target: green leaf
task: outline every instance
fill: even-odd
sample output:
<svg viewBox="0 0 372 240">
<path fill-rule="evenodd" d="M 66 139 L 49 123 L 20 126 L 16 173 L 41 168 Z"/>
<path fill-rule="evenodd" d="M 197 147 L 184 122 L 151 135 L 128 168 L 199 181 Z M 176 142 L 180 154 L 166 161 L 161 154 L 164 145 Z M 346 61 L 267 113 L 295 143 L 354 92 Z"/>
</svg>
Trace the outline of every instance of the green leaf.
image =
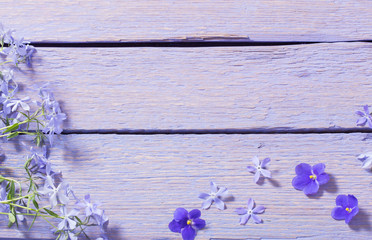
<svg viewBox="0 0 372 240">
<path fill-rule="evenodd" d="M 14 215 L 12 214 L 14 213 L 8 213 L 9 221 L 9 222 L 13 224 L 14 222 L 15 224 L 16 219 Z"/>
<path fill-rule="evenodd" d="M 19 135 L 19 133 L 18 132 L 14 132 L 12 133 L 6 137 L 8 138 L 6 139 L 10 139 L 15 137 Z"/>
<path fill-rule="evenodd" d="M 37 209 L 39 209 L 39 206 L 36 200 L 34 199 L 32 200 L 34 205 L 36 208 Z"/>
<path fill-rule="evenodd" d="M 50 215 L 57 218 L 59 217 L 59 215 L 50 210 L 49 210 L 45 208 L 44 210 Z"/>
<path fill-rule="evenodd" d="M 3 132 L 3 133 L 7 133 L 12 131 L 18 129 L 19 125 L 19 123 L 16 123 L 12 125 L 7 128 L 8 129 Z"/>
</svg>

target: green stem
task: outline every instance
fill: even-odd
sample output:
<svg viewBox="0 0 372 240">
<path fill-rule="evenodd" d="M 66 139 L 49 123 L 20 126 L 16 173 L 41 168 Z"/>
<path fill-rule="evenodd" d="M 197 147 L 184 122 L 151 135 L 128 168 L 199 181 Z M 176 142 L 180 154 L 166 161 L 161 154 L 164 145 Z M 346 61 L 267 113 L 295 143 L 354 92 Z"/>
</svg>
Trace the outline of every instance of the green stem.
<svg viewBox="0 0 372 240">
<path fill-rule="evenodd" d="M 6 204 L 11 203 L 18 200 L 23 199 L 35 194 L 34 191 L 33 193 L 20 197 L 4 201 L 0 201 L 0 204 Z"/>
</svg>

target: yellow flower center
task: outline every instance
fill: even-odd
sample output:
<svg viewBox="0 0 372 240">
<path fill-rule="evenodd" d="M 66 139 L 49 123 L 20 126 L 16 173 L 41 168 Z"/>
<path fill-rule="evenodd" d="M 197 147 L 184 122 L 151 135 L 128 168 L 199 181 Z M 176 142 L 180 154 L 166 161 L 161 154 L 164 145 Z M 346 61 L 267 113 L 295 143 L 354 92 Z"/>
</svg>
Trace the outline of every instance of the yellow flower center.
<svg viewBox="0 0 372 240">
<path fill-rule="evenodd" d="M 349 213 L 353 210 L 352 209 L 347 207 L 345 210 Z"/>
<path fill-rule="evenodd" d="M 309 176 L 310 178 L 311 179 L 316 180 L 317 178 L 315 174 Z"/>
<path fill-rule="evenodd" d="M 187 223 L 187 225 L 191 225 L 192 224 L 192 220 L 188 220 Z"/>
</svg>

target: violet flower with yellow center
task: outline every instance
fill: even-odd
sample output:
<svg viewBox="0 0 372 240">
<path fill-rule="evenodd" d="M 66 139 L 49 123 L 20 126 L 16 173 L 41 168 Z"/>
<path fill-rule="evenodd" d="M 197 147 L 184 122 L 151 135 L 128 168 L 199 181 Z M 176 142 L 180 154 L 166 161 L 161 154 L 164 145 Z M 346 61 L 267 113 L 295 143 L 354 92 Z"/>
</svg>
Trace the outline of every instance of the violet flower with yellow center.
<svg viewBox="0 0 372 240">
<path fill-rule="evenodd" d="M 292 183 L 293 187 L 298 190 L 302 190 L 306 195 L 309 195 L 317 193 L 319 189 L 319 186 L 324 184 L 328 182 L 329 180 L 329 176 L 324 171 L 326 166 L 322 163 L 317 164 L 313 166 L 309 166 L 311 165 L 304 163 L 300 163 L 302 164 L 297 165 L 295 169 L 296 173 L 297 176 L 293 178 Z"/>
</svg>

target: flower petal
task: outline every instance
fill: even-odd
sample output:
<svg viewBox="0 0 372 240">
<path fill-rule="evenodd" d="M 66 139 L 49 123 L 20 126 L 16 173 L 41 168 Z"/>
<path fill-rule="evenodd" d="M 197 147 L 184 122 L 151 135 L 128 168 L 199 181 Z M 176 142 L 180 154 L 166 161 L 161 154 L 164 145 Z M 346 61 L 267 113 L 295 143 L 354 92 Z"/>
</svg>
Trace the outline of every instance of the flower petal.
<svg viewBox="0 0 372 240">
<path fill-rule="evenodd" d="M 187 219 L 188 211 L 186 209 L 182 208 L 177 208 L 174 213 L 174 220 L 179 221 L 186 219 Z"/>
<path fill-rule="evenodd" d="M 252 210 L 254 206 L 254 200 L 251 198 L 249 198 L 248 203 L 248 210 Z"/>
<path fill-rule="evenodd" d="M 371 114 L 370 113 L 368 107 L 368 105 L 367 105 L 363 106 L 366 116 L 367 115 Z"/>
<path fill-rule="evenodd" d="M 358 127 L 359 126 L 364 126 L 366 124 L 367 120 L 367 118 L 366 117 L 362 117 L 358 119 L 356 123 Z"/>
<path fill-rule="evenodd" d="M 203 229 L 206 225 L 206 224 L 205 220 L 198 218 L 199 219 L 194 219 L 193 222 L 193 226 L 200 230 L 201 229 Z"/>
<path fill-rule="evenodd" d="M 259 179 L 261 174 L 260 171 L 257 171 L 255 174 L 254 178 L 254 182 L 257 183 Z"/>
<path fill-rule="evenodd" d="M 294 177 L 292 181 L 292 185 L 295 189 L 300 190 L 302 190 L 310 183 L 311 179 L 310 180 L 309 175 L 299 175 L 295 177 Z"/>
<path fill-rule="evenodd" d="M 199 198 L 202 199 L 206 200 L 207 199 L 211 196 L 210 195 L 205 193 L 201 193 L 200 195 L 199 193 Z"/>
<path fill-rule="evenodd" d="M 358 206 L 358 202 L 357 198 L 353 195 L 350 195 L 349 193 L 348 198 L 348 207 L 353 208 L 357 206 Z"/>
<path fill-rule="evenodd" d="M 312 168 L 314 174 L 318 176 L 319 175 L 323 173 L 324 173 L 325 168 L 325 164 L 321 163 L 317 163 L 319 164 L 314 165 Z"/>
<path fill-rule="evenodd" d="M 251 172 L 255 172 L 256 170 L 256 168 L 252 166 L 247 166 L 248 171 Z"/>
<path fill-rule="evenodd" d="M 365 113 L 361 111 L 357 110 L 359 111 L 357 111 L 354 113 L 360 116 L 360 117 L 364 117 L 365 115 Z"/>
<path fill-rule="evenodd" d="M 327 173 L 323 173 L 319 175 L 318 175 L 316 180 L 318 181 L 319 185 L 321 185 L 326 184 L 329 180 L 330 179 L 328 174 Z"/>
<path fill-rule="evenodd" d="M 215 203 L 217 208 L 221 210 L 224 210 L 225 208 L 225 204 L 222 200 L 217 197 L 215 198 L 214 199 Z"/>
<path fill-rule="evenodd" d="M 271 172 L 270 171 L 265 169 L 261 169 L 261 172 L 263 176 L 267 178 L 271 178 Z"/>
<path fill-rule="evenodd" d="M 254 156 L 252 159 L 252 161 L 256 167 L 260 166 L 260 164 L 259 160 L 257 156 Z"/>
<path fill-rule="evenodd" d="M 244 208 L 236 208 L 235 212 L 239 215 L 247 214 L 247 210 Z"/>
<path fill-rule="evenodd" d="M 217 191 L 216 196 L 222 196 L 226 193 L 227 189 L 228 188 L 222 187 L 220 189 L 219 187 L 218 193 Z"/>
<path fill-rule="evenodd" d="M 196 233 L 194 229 L 190 226 L 189 225 L 187 226 L 186 227 L 182 229 L 182 236 L 183 240 L 194 240 L 196 235 Z"/>
<path fill-rule="evenodd" d="M 254 214 L 252 214 L 252 218 L 255 222 L 257 224 L 262 223 L 262 219 L 256 215 Z"/>
<path fill-rule="evenodd" d="M 218 186 L 212 181 L 210 182 L 211 190 L 212 193 L 216 193 L 218 190 Z"/>
<path fill-rule="evenodd" d="M 347 206 L 348 208 L 348 196 L 344 195 L 338 195 L 336 198 L 336 205 L 339 206 L 343 207 L 345 209 Z"/>
<path fill-rule="evenodd" d="M 261 166 L 262 168 L 267 166 L 270 162 L 271 161 L 270 158 L 267 158 L 263 159 L 263 160 L 261 164 Z"/>
<path fill-rule="evenodd" d="M 206 209 L 210 208 L 211 204 L 212 204 L 213 200 L 212 198 L 210 198 L 206 199 L 205 201 L 203 201 L 202 205 L 202 209 Z"/>
<path fill-rule="evenodd" d="M 253 209 L 253 213 L 260 214 L 258 213 L 263 213 L 265 211 L 265 207 L 263 206 L 258 206 Z"/>
<path fill-rule="evenodd" d="M 317 181 L 313 181 L 313 179 L 303 190 L 306 195 L 309 195 L 317 193 L 319 189 L 319 185 Z"/>
<path fill-rule="evenodd" d="M 251 215 L 250 214 L 246 214 L 240 217 L 240 223 L 241 225 L 245 225 L 248 221 Z"/>
<path fill-rule="evenodd" d="M 311 166 L 308 164 L 304 163 L 300 163 L 300 164 L 296 166 L 295 171 L 297 175 L 305 175 L 310 176 L 312 174 L 311 170 Z"/>
<path fill-rule="evenodd" d="M 338 206 L 339 207 L 335 207 L 332 211 L 331 216 L 336 220 L 341 220 L 346 218 L 346 214 L 347 214 L 346 210 L 342 207 Z"/>
<path fill-rule="evenodd" d="M 190 211 L 189 214 L 189 218 L 191 219 L 195 219 L 200 217 L 201 215 L 201 214 L 200 210 L 196 209 L 194 209 Z"/>
</svg>

